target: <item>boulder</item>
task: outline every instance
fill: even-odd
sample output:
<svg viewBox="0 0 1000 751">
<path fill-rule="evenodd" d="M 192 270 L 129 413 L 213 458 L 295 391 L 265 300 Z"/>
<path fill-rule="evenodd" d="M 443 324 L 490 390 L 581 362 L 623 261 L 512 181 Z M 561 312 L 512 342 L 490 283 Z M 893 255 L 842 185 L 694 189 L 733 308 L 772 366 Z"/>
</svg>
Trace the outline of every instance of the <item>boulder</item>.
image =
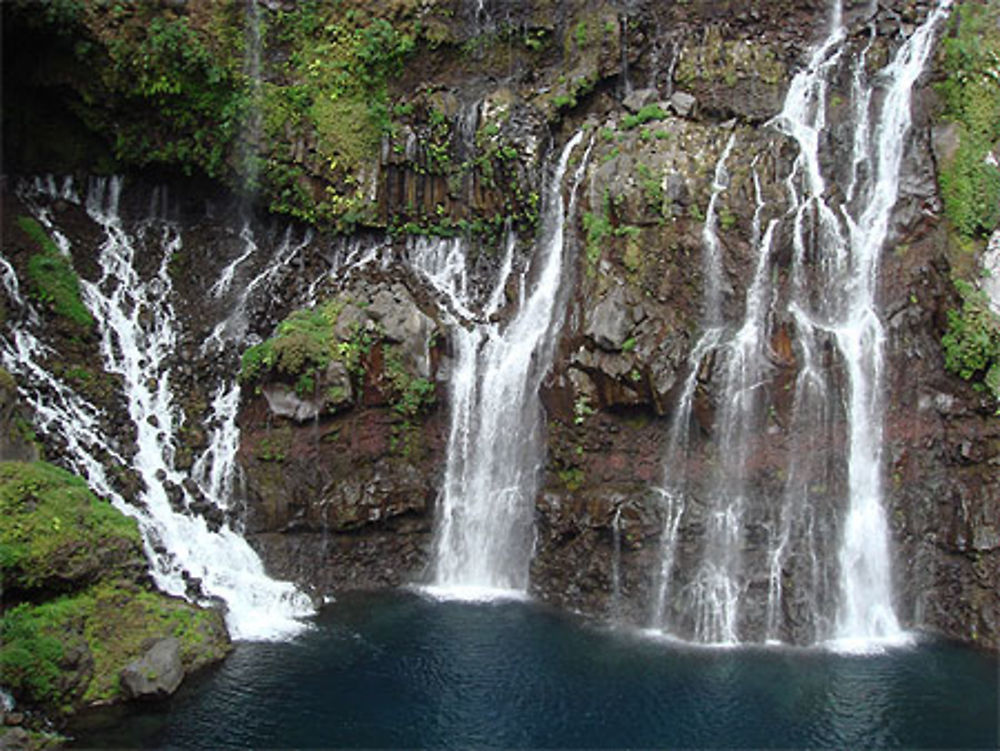
<svg viewBox="0 0 1000 751">
<path fill-rule="evenodd" d="M 686 92 L 680 91 L 676 91 L 671 96 L 669 102 L 669 106 L 679 117 L 689 117 L 694 113 L 697 103 L 695 96 Z"/>
<path fill-rule="evenodd" d="M 434 321 L 419 309 L 408 291 L 403 285 L 396 284 L 390 289 L 381 289 L 373 295 L 370 305 L 367 310 L 368 315 L 381 326 L 386 341 L 401 345 L 407 364 L 415 370 L 418 376 L 426 378 L 430 376 L 431 370 L 429 351 L 429 342 L 435 327 Z"/>
<path fill-rule="evenodd" d="M 634 114 L 646 106 L 657 102 L 659 96 L 657 90 L 653 88 L 645 88 L 635 90 L 628 94 L 624 99 L 622 103 L 625 108 Z"/>
<path fill-rule="evenodd" d="M 262 391 L 271 412 L 277 416 L 290 418 L 298 422 L 305 422 L 316 418 L 322 410 L 322 403 L 316 400 L 299 397 L 292 388 L 284 384 L 276 383 L 263 386 Z"/>
<path fill-rule="evenodd" d="M 180 653 L 180 642 L 175 637 L 168 637 L 157 641 L 150 646 L 142 657 L 128 664 L 119 674 L 125 695 L 133 699 L 157 699 L 164 698 L 174 693 L 182 681 L 184 676 Z"/>
<path fill-rule="evenodd" d="M 590 312 L 584 332 L 598 347 L 607 351 L 620 351 L 635 323 L 641 318 L 641 314 L 629 305 L 624 286 L 616 286 L 610 290 L 606 296 L 598 302 Z"/>
</svg>

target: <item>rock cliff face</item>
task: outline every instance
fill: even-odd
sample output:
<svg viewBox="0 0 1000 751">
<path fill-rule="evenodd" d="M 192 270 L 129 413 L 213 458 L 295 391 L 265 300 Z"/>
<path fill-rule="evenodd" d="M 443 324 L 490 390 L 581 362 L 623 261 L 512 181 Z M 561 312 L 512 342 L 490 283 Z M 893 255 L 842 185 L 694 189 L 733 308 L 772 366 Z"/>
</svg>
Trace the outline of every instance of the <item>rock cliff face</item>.
<svg viewBox="0 0 1000 751">
<path fill-rule="evenodd" d="M 757 261 L 753 232 L 775 219 L 773 299 L 791 295 L 794 248 L 786 185 L 798 147 L 773 126 L 793 77 L 827 28 L 827 3 L 609 2 L 516 3 L 382 2 L 324 37 L 308 3 L 260 2 L 252 17 L 215 19 L 197 3 L 172 3 L 155 14 L 221 45 L 218 28 L 260 23 L 257 69 L 238 67 L 263 108 L 263 121 L 240 130 L 216 174 L 234 185 L 246 177 L 245 149 L 260 157 L 258 202 L 319 225 L 315 232 L 248 207 L 214 183 L 171 176 L 171 215 L 185 237 L 173 270 L 183 330 L 175 387 L 187 417 L 176 464 L 190 467 L 206 447 L 212 384 L 242 368 L 239 507 L 201 509 L 216 524 L 239 523 L 271 572 L 322 593 L 426 581 L 447 443 L 449 379 L 454 360 L 446 324 L 456 312 L 407 259 L 450 237 L 462 242 L 472 284 L 488 291 L 503 263 L 506 234 L 515 237 L 514 269 L 527 267 L 547 166 L 571 133 L 583 128 L 591 145 L 575 211 L 568 219 L 568 300 L 553 366 L 542 387 L 548 447 L 534 510 L 536 544 L 531 570 L 531 593 L 562 606 L 639 625 L 652 622 L 667 513 L 661 495 L 671 426 L 704 322 L 705 290 L 715 284 L 723 320 L 740 320 Z M 917 85 L 898 202 L 882 257 L 878 297 L 886 332 L 885 496 L 892 537 L 897 614 L 904 623 L 995 648 L 999 645 L 1000 424 L 993 397 L 948 373 L 940 338 L 960 301 L 952 280 L 970 277 L 986 242 L 964 240 L 943 214 L 939 175 L 947 158 L 935 82 L 944 75 L 940 53 Z M 803 358 L 791 314 L 776 304 L 770 311 L 766 410 L 744 461 L 753 491 L 763 496 L 785 493 L 787 458 L 804 439 L 793 423 L 793 385 Z M 877 6 L 848 2 L 843 12 L 851 50 L 877 70 L 930 11 L 931 3 L 898 1 Z M 851 164 L 851 80 L 845 68 L 830 84 L 822 167 L 831 171 Z M 694 442 L 709 452 L 716 444 L 720 368 L 708 360 L 698 373 L 692 408 Z M 88 279 L 88 220 L 73 202 L 45 199 L 60 226 L 75 239 L 73 266 Z M 725 188 L 713 209 L 723 275 L 711 281 L 702 262 L 716 166 L 734 141 Z M 99 46 L 119 37 L 137 45 L 133 15 L 114 20 L 92 10 L 76 21 Z M 766 528 L 741 539 L 748 590 L 767 591 Z M 373 40 L 399 48 L 400 61 L 354 69 L 344 48 Z M 79 381 L 130 439 L 113 386 L 96 373 Z M 213 285 L 241 253 L 248 230 L 260 252 L 239 268 L 231 292 L 210 296 Z M 155 180 L 147 173 L 128 190 L 133 222 L 140 222 Z M 5 226 L 5 254 L 19 271 L 27 268 L 26 238 Z M 678 561 L 693 556 L 703 521 L 679 529 Z M 230 345 L 222 358 L 200 353 L 222 319 Z M 38 112 L 64 93 L 19 82 Z M 79 106 L 84 121 L 123 121 L 115 98 L 105 111 Z M 811 445 L 820 454 L 844 444 L 842 423 Z M 370 125 L 366 96 L 387 105 L 388 127 Z M 25 153 L 21 171 L 59 167 L 38 150 Z M 790 596 L 788 640 L 809 638 Z M 516 281 L 507 286 L 498 319 L 509 318 L 520 296 Z M 72 334 L 54 333 L 61 352 L 83 363 Z M 6 191 L 6 216 L 28 212 L 24 199 Z M 817 495 L 833 498 L 845 472 L 839 468 Z M 336 82 L 344 71 L 361 76 L 364 92 Z M 250 344 L 265 348 L 238 363 L 234 351 Z M 321 335 L 306 324 L 309 314 L 321 315 Z M 317 94 L 341 85 L 328 107 Z M 69 79 L 69 99 L 87 89 Z"/>
</svg>

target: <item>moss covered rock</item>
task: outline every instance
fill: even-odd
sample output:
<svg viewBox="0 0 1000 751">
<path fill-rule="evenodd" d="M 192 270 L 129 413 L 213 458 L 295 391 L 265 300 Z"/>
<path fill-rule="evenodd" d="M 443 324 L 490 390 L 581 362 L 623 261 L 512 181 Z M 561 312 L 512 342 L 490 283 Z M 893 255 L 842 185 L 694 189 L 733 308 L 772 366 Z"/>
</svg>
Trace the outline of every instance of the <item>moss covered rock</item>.
<svg viewBox="0 0 1000 751">
<path fill-rule="evenodd" d="M 23 603 L 7 611 L 0 626 L 3 642 L 0 652 L 0 664 L 6 685 L 20 702 L 42 707 L 51 714 L 68 715 L 83 706 L 117 701 L 125 698 L 119 678 L 121 671 L 132 661 L 142 656 L 150 644 L 163 638 L 174 637 L 180 642 L 181 665 L 189 672 L 223 658 L 230 647 L 221 613 L 203 609 L 145 588 L 133 582 L 120 580 L 103 582 L 85 590 L 39 604 Z"/>
<path fill-rule="evenodd" d="M 4 611 L 0 625 L 0 670 L 3 686 L 22 704 L 53 717 L 65 716 L 86 705 L 123 700 L 119 673 L 157 640 L 173 637 L 179 641 L 181 661 L 186 673 L 223 658 L 230 646 L 221 612 L 203 609 L 152 590 L 136 522 L 94 496 L 82 480 L 61 469 L 42 462 L 7 462 L 0 464 L 0 573 L 4 582 Z"/>
<path fill-rule="evenodd" d="M 8 596 L 24 596 L 36 600 L 52 594 L 68 592 L 110 576 L 134 579 L 143 575 L 146 564 L 136 523 L 93 495 L 83 480 L 57 467 L 41 462 L 7 462 L 0 465 L 0 563 Z"/>
</svg>

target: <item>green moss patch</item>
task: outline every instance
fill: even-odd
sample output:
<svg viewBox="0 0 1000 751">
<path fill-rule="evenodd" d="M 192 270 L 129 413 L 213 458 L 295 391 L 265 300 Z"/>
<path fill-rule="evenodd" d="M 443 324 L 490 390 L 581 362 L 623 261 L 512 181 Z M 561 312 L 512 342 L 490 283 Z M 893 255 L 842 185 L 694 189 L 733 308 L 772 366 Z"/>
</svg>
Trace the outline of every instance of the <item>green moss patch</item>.
<svg viewBox="0 0 1000 751">
<path fill-rule="evenodd" d="M 937 87 L 944 100 L 944 118 L 954 123 L 957 129 L 958 143 L 955 153 L 940 166 L 940 185 L 947 215 L 959 233 L 968 237 L 985 237 L 1000 223 L 1000 168 L 987 162 L 988 153 L 1000 142 L 1000 6 L 994 3 L 965 2 L 955 9 L 952 18 L 952 32 L 943 42 L 943 67 L 946 77 Z"/>
<path fill-rule="evenodd" d="M 62 254 L 38 222 L 30 217 L 22 216 L 17 219 L 18 226 L 33 240 L 39 251 L 28 257 L 27 272 L 34 295 L 39 301 L 48 306 L 57 314 L 66 318 L 85 328 L 93 328 L 94 320 L 81 299 L 79 280 L 68 258 Z"/>
<path fill-rule="evenodd" d="M 63 591 L 114 573 L 131 574 L 146 567 L 136 522 L 123 515 L 106 502 L 97 499 L 82 480 L 61 469 L 43 462 L 5 462 L 0 465 L 0 569 L 6 589 L 24 591 Z"/>
<path fill-rule="evenodd" d="M 1000 402 L 1000 317 L 996 316 L 989 307 L 986 294 L 964 281 L 959 281 L 955 284 L 962 298 L 962 308 L 958 311 L 948 311 L 948 329 L 942 339 L 947 369 L 964 379 L 973 382 L 977 388 L 987 390 Z"/>
<path fill-rule="evenodd" d="M 242 357 L 240 380 L 245 383 L 257 381 L 272 373 L 293 378 L 300 393 L 311 391 L 315 376 L 333 360 L 340 360 L 352 371 L 358 369 L 361 355 L 370 347 L 371 341 L 368 333 L 359 331 L 348 341 L 341 340 L 335 333 L 335 326 L 346 301 L 332 300 L 314 307 L 295 311 L 279 324 L 273 336 L 263 342 L 248 349 Z"/>
<path fill-rule="evenodd" d="M 81 592 L 36 605 L 24 603 L 7 611 L 0 622 L 0 665 L 5 683 L 21 701 L 42 706 L 61 714 L 67 714 L 84 705 L 121 699 L 119 672 L 130 662 L 140 656 L 151 640 L 174 636 L 181 642 L 181 658 L 186 670 L 192 670 L 222 658 L 230 648 L 221 615 L 215 611 L 199 609 L 181 600 L 146 590 L 129 581 L 106 581 Z"/>
</svg>

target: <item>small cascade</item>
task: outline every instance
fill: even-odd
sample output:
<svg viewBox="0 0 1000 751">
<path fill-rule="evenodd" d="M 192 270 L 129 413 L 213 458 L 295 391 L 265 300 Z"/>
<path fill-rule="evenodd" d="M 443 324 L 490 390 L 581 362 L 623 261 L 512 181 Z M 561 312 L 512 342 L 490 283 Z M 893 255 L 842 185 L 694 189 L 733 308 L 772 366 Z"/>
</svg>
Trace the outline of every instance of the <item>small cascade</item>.
<svg viewBox="0 0 1000 751">
<path fill-rule="evenodd" d="M 239 256 L 226 265 L 210 288 L 208 293 L 215 298 L 221 297 L 230 289 L 237 268 L 257 253 L 258 247 L 249 220 L 245 220 L 239 235 L 243 244 L 243 249 Z"/>
<path fill-rule="evenodd" d="M 661 538 L 661 561 L 652 620 L 653 627 L 670 631 L 673 616 L 667 613 L 676 558 L 679 526 L 686 509 L 688 491 L 687 474 L 684 470 L 689 457 L 690 445 L 690 428 L 695 395 L 704 361 L 716 351 L 722 339 L 723 330 L 719 324 L 722 318 L 722 271 L 721 252 L 717 231 L 716 206 L 719 194 L 727 187 L 728 181 L 725 164 L 731 153 L 735 140 L 735 133 L 728 140 L 716 164 L 702 237 L 704 252 L 702 262 L 705 285 L 702 315 L 706 328 L 688 358 L 688 373 L 677 407 L 673 413 L 668 435 L 664 482 L 659 491 L 664 512 L 664 526 Z"/>
<path fill-rule="evenodd" d="M 611 571 L 612 594 L 609 606 L 609 615 L 612 620 L 617 620 L 619 616 L 621 603 L 621 505 L 617 505 L 612 518 L 612 548 Z"/>
<path fill-rule="evenodd" d="M 434 552 L 433 591 L 449 596 L 468 597 L 521 594 L 526 590 L 533 538 L 532 505 L 542 450 L 542 424 L 538 388 L 551 360 L 551 347 L 559 325 L 558 306 L 564 251 L 564 227 L 587 159 L 578 167 L 570 188 L 571 202 L 568 210 L 561 195 L 570 155 L 583 138 L 582 132 L 575 135 L 563 149 L 549 183 L 538 250 L 523 279 L 524 289 L 517 314 L 504 328 L 488 319 L 500 306 L 512 266 L 513 243 L 508 241 L 499 279 L 480 306 L 466 276 L 462 240 L 440 242 L 432 252 L 411 253 L 411 263 L 447 301 L 457 320 L 451 330 L 454 358 L 451 376 L 451 412 L 447 459 Z"/>
<path fill-rule="evenodd" d="M 192 466 L 192 474 L 203 494 L 219 508 L 228 509 L 234 495 L 234 488 L 237 472 L 236 455 L 239 445 L 239 431 L 236 421 L 240 398 L 240 388 L 235 379 L 228 383 L 223 383 L 218 386 L 210 407 L 213 418 L 207 448 Z"/>
<path fill-rule="evenodd" d="M 107 433 L 101 413 L 45 367 L 49 351 L 32 333 L 38 321 L 29 303 L 20 297 L 6 262 L 3 271 L 8 296 L 22 311 L 2 341 L 4 365 L 17 376 L 35 410 L 38 429 L 62 443 L 66 459 L 98 494 L 111 500 L 117 508 L 138 520 L 156 584 L 167 593 L 217 598 L 225 602 L 227 622 L 234 639 L 284 639 L 305 627 L 297 618 L 312 613 L 311 601 L 290 584 L 268 578 L 258 557 L 241 536 L 225 525 L 214 525 L 190 511 L 199 501 L 208 500 L 218 509 L 225 508 L 231 495 L 236 440 L 234 417 L 239 394 L 221 386 L 213 403 L 215 423 L 209 449 L 193 470 L 206 499 L 195 498 L 186 474 L 174 466 L 178 430 L 184 420 L 172 394 L 172 364 L 180 329 L 171 301 L 173 289 L 168 267 L 171 257 L 181 249 L 181 235 L 156 209 L 167 201 L 163 195 L 150 202 L 154 212 L 134 230 L 127 228 L 119 213 L 122 179 L 92 179 L 84 208 L 103 233 L 103 242 L 96 255 L 101 277 L 93 282 L 81 279 L 81 296 L 97 323 L 103 369 L 120 377 L 130 420 L 135 430 L 135 454 L 128 459 L 116 436 Z M 125 502 L 107 468 L 131 465 L 143 480 L 137 507 Z"/>
<path fill-rule="evenodd" d="M 703 234 L 705 289 L 703 318 L 708 326 L 689 357 L 689 371 L 669 433 L 665 483 L 660 491 L 663 499 L 664 524 L 659 585 L 653 613 L 653 626 L 669 632 L 689 633 L 696 642 L 729 645 L 740 642 L 738 624 L 744 585 L 740 553 L 749 499 L 746 468 L 750 443 L 760 432 L 760 407 L 757 395 L 766 377 L 765 339 L 770 298 L 771 247 L 777 220 L 772 220 L 762 234 L 761 218 L 764 207 L 757 176 L 754 172 L 757 201 L 751 238 L 759 259 L 747 294 L 742 325 L 733 332 L 722 325 L 722 268 L 716 204 L 728 183 L 725 167 L 736 140 L 731 135 L 717 163 Z M 722 378 L 722 393 L 713 431 L 719 437 L 715 457 L 711 459 L 708 481 L 704 488 L 690 487 L 685 468 L 691 463 L 691 414 L 696 390 L 705 365 L 713 356 Z M 704 529 L 692 576 L 686 579 L 675 571 L 679 526 L 685 514 L 702 514 Z M 672 612 L 666 612 L 670 594 L 676 599 Z M 678 578 L 678 588 L 671 593 L 673 578 Z"/>
<path fill-rule="evenodd" d="M 852 57 L 839 3 L 833 3 L 829 32 L 791 83 L 782 112 L 770 124 L 798 144 L 799 151 L 785 183 L 789 204 L 784 217 L 763 224 L 765 209 L 759 177 L 751 164 L 757 202 L 751 235 L 756 261 L 740 324 L 727 324 L 722 307 L 723 281 L 715 204 L 725 190 L 732 138 L 717 165 L 703 235 L 704 331 L 688 358 L 689 371 L 671 420 L 664 463 L 662 552 L 651 626 L 699 643 L 814 641 L 845 649 L 866 649 L 907 640 L 893 611 L 888 526 L 885 518 L 882 455 L 882 386 L 884 333 L 877 302 L 879 262 L 899 191 L 900 167 L 910 125 L 911 92 L 932 48 L 934 34 L 952 0 L 942 0 L 878 74 L 867 73 L 868 45 Z M 777 497 L 759 495 L 750 464 L 770 438 L 764 411 L 773 379 L 770 344 L 776 318 L 783 315 L 795 332 L 795 367 L 783 492 Z M 850 160 L 833 166 L 821 151 L 827 143 L 826 93 L 835 79 L 849 82 L 854 127 L 850 134 Z M 692 407 L 700 388 L 717 390 L 710 442 L 693 439 Z M 775 245 L 782 222 L 793 243 L 787 299 L 775 289 Z M 749 535 L 764 539 L 763 559 L 744 560 Z"/>
<path fill-rule="evenodd" d="M 216 324 L 202 346 L 202 353 L 221 352 L 231 343 L 241 343 L 248 332 L 248 305 L 284 274 L 288 273 L 288 265 L 313 241 L 313 233 L 311 229 L 304 230 L 301 238 L 296 239 L 291 224 L 286 228 L 281 240 L 269 258 L 255 274 L 250 265 L 250 261 L 258 252 L 257 238 L 247 221 L 239 233 L 244 248 L 238 257 L 226 266 L 210 289 L 210 296 L 219 300 L 223 316 Z M 230 292 L 235 279 L 239 292 L 234 295 Z"/>
<path fill-rule="evenodd" d="M 629 54 L 628 47 L 629 20 L 628 16 L 623 14 L 619 17 L 621 60 L 621 98 L 625 100 L 632 92 L 633 88 L 629 76 L 628 58 Z"/>
<path fill-rule="evenodd" d="M 243 72 L 249 86 L 250 101 L 241 136 L 241 158 L 244 186 L 252 193 L 258 186 L 260 167 L 258 153 L 261 137 L 263 120 L 261 75 L 262 43 L 260 10 L 257 0 L 246 0 L 246 21 L 244 29 L 245 45 Z"/>
<path fill-rule="evenodd" d="M 707 208 L 705 221 L 702 233 L 703 255 L 702 261 L 705 284 L 703 315 L 704 322 L 710 328 L 719 326 L 722 322 L 722 295 L 724 280 L 721 247 L 718 235 L 718 221 L 717 202 L 720 195 L 729 185 L 729 176 L 726 166 L 735 142 L 735 134 L 731 134 L 715 167 L 711 192 Z"/>
</svg>

